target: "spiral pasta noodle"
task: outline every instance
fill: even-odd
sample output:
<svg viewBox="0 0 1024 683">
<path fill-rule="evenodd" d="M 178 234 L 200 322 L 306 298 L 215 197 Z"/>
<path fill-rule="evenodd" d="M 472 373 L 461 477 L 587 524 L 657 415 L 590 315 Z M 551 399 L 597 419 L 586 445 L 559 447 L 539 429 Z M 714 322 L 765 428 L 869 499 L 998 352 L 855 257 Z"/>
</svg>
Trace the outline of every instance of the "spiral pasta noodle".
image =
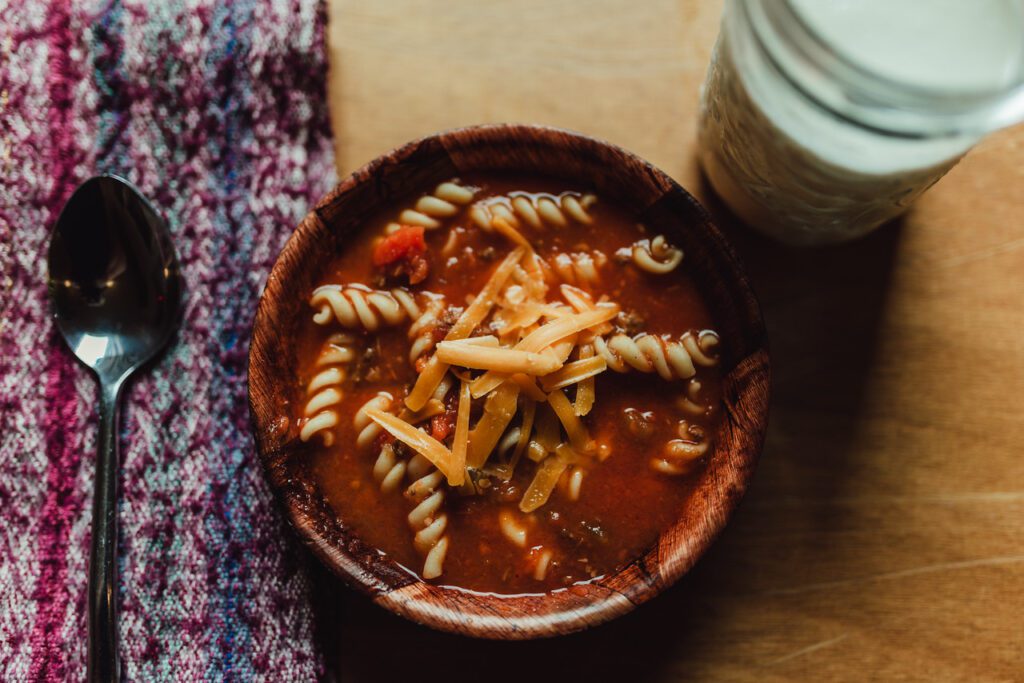
<svg viewBox="0 0 1024 683">
<path fill-rule="evenodd" d="M 603 252 L 595 250 L 591 253 L 584 252 L 562 253 L 557 254 L 551 259 L 550 263 L 553 269 L 566 284 L 582 287 L 597 285 L 601 278 L 599 271 L 607 262 L 607 258 Z"/>
<path fill-rule="evenodd" d="M 390 493 L 398 489 L 406 473 L 407 463 L 398 457 L 392 444 L 385 444 L 381 449 L 374 465 L 372 472 L 374 479 L 378 484 L 382 493 Z"/>
<path fill-rule="evenodd" d="M 410 459 L 407 471 L 413 481 L 405 491 L 405 496 L 416 504 L 407 517 L 408 524 L 414 532 L 413 546 L 425 558 L 422 574 L 425 579 L 434 579 L 442 574 L 444 561 L 448 548 L 448 538 L 446 534 L 448 519 L 444 511 L 445 494 L 444 475 L 419 453 Z"/>
<path fill-rule="evenodd" d="M 713 331 L 705 330 L 696 337 L 688 332 L 677 341 L 645 333 L 632 337 L 625 334 L 616 334 L 607 339 L 597 336 L 594 341 L 595 351 L 604 358 L 609 367 L 618 372 L 627 372 L 630 368 L 643 372 L 656 372 L 664 379 L 689 379 L 696 374 L 696 366 L 714 366 L 718 359 L 708 353 L 718 344 L 718 337 Z"/>
<path fill-rule="evenodd" d="M 719 344 L 719 336 L 713 330 L 703 330 L 696 336 L 690 333 L 684 334 L 680 341 L 684 346 L 695 364 L 702 367 L 712 367 L 718 364 L 718 357 L 716 351 Z"/>
<path fill-rule="evenodd" d="M 440 324 L 440 316 L 445 309 L 445 304 L 442 298 L 433 298 L 428 301 L 421 315 L 415 319 L 410 326 L 408 333 L 410 344 L 409 361 L 414 365 L 422 357 L 430 352 L 436 344 L 435 331 Z"/>
<path fill-rule="evenodd" d="M 700 399 L 701 383 L 695 378 L 691 378 L 689 381 L 686 394 L 678 397 L 676 400 L 676 405 L 683 413 L 692 417 L 700 417 L 706 415 L 709 407 L 702 403 Z"/>
<path fill-rule="evenodd" d="M 662 234 L 650 239 L 640 240 L 616 253 L 632 260 L 637 267 L 649 273 L 661 275 L 673 271 L 681 262 L 683 258 L 682 250 L 671 245 Z"/>
<path fill-rule="evenodd" d="M 689 472 L 692 465 L 695 461 L 707 454 L 710 448 L 710 443 L 703 429 L 699 426 L 682 419 L 678 424 L 677 430 L 678 438 L 672 439 L 666 443 L 661 456 L 656 456 L 650 460 L 650 465 L 653 470 L 662 474 L 675 475 L 681 475 Z"/>
<path fill-rule="evenodd" d="M 538 581 L 543 581 L 546 577 L 552 562 L 553 556 L 553 552 L 549 549 L 541 547 L 537 553 L 530 557 L 532 567 L 531 574 L 532 578 Z"/>
<path fill-rule="evenodd" d="M 491 230 L 492 221 L 496 218 L 503 218 L 516 228 L 525 223 L 535 229 L 540 229 L 546 225 L 553 226 L 557 228 L 566 227 L 572 222 L 591 224 L 593 219 L 587 210 L 597 201 L 596 195 L 567 192 L 557 196 L 534 196 L 523 194 L 514 194 L 510 197 L 498 197 L 474 204 L 470 209 L 469 215 L 472 222 L 485 231 Z"/>
<path fill-rule="evenodd" d="M 347 328 L 354 329 L 361 329 L 371 332 L 375 331 L 383 325 L 395 325 L 409 318 L 415 319 L 421 316 L 421 312 L 412 294 L 404 289 L 393 289 L 389 291 L 375 290 L 360 284 L 338 285 L 332 284 L 319 287 L 311 295 L 310 306 L 320 309 L 313 317 L 314 322 L 320 325 L 326 325 L 334 321 Z"/>
<path fill-rule="evenodd" d="M 473 188 L 461 185 L 454 181 L 450 181 L 438 185 L 432 194 L 428 194 L 419 198 L 413 208 L 403 210 L 396 221 L 388 224 L 385 230 L 387 234 L 393 233 L 403 226 L 419 226 L 431 231 L 441 226 L 444 219 L 455 215 L 461 207 L 471 203 L 476 193 Z"/>
<path fill-rule="evenodd" d="M 579 500 L 582 484 L 584 477 L 584 470 L 580 467 L 576 465 L 570 465 L 563 474 L 559 481 L 559 487 L 570 501 L 575 502 Z"/>
<path fill-rule="evenodd" d="M 515 545 L 521 548 L 526 548 L 528 538 L 527 529 L 525 525 L 512 510 L 504 509 L 499 512 L 498 519 L 498 526 L 499 530 L 505 538 Z"/>
<path fill-rule="evenodd" d="M 307 386 L 308 399 L 303 413 L 307 420 L 300 430 L 300 439 L 305 442 L 319 434 L 325 446 L 331 446 L 334 442 L 335 436 L 332 430 L 339 424 L 339 416 L 336 408 L 341 402 L 344 395 L 341 388 L 347 376 L 347 366 L 355 357 L 355 337 L 346 333 L 339 333 L 329 337 L 316 362 L 317 372 Z"/>
<path fill-rule="evenodd" d="M 390 412 L 394 404 L 394 398 L 388 392 L 380 392 L 365 402 L 356 412 L 353 419 L 353 424 L 357 432 L 356 442 L 357 448 L 364 449 L 370 445 L 380 435 L 382 428 L 367 415 L 367 410 L 373 409 Z"/>
</svg>

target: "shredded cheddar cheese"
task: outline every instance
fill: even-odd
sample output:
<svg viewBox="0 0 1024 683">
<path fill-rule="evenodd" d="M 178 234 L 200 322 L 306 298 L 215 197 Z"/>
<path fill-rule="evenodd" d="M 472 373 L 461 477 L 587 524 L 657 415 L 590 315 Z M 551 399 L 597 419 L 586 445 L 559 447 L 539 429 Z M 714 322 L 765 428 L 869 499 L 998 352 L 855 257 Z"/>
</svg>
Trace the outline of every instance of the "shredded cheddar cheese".
<svg viewBox="0 0 1024 683">
<path fill-rule="evenodd" d="M 442 342 L 437 345 L 436 357 L 447 364 L 468 368 L 489 370 L 505 373 L 522 373 L 533 376 L 541 376 L 549 374 L 561 368 L 563 362 L 559 358 L 548 355 L 498 347 L 494 348 L 457 342 Z"/>
<path fill-rule="evenodd" d="M 377 409 L 370 408 L 365 411 L 368 417 L 397 439 L 425 457 L 429 461 L 450 480 L 451 476 L 452 454 L 443 444 L 421 430 L 393 415 Z"/>
<path fill-rule="evenodd" d="M 498 293 L 522 258 L 527 249 L 520 247 L 511 252 L 497 268 L 471 305 L 467 307 L 445 337 L 445 342 L 468 338 L 473 331 L 489 314 L 497 298 Z M 435 355 L 431 357 L 405 402 L 409 409 L 415 411 L 420 409 L 425 404 L 444 376 L 449 366 Z"/>
<path fill-rule="evenodd" d="M 561 369 L 542 378 L 541 383 L 545 390 L 550 391 L 563 388 L 595 376 L 607 370 L 607 364 L 604 358 L 599 356 L 593 356 L 565 364 Z"/>
<path fill-rule="evenodd" d="M 451 486 L 461 486 L 465 480 L 466 461 L 468 445 L 469 422 L 471 403 L 471 397 L 468 384 L 463 381 L 460 385 L 460 389 L 452 451 L 452 475 L 448 480 Z"/>
<path fill-rule="evenodd" d="M 523 456 L 537 464 L 535 475 L 519 506 L 524 513 L 535 510 L 547 501 L 562 474 L 585 458 L 599 458 L 600 448 L 581 419 L 590 413 L 595 403 L 595 377 L 608 369 L 608 359 L 595 349 L 595 339 L 611 332 L 620 307 L 603 296 L 598 302 L 584 289 L 566 284 L 559 286 L 560 300 L 547 299 L 551 268 L 537 256 L 529 240 L 505 217 L 495 216 L 490 223 L 493 230 L 518 246 L 492 272 L 481 291 L 466 299 L 468 305 L 426 362 L 398 417 L 378 410 L 367 413 L 373 421 L 434 464 L 453 485 L 469 495 L 478 491 L 478 482 L 490 475 L 509 482 Z M 445 411 L 443 400 L 448 388 L 440 383 L 450 371 L 460 382 L 451 451 L 413 424 Z M 483 399 L 483 412 L 471 427 L 473 401 Z M 499 445 L 503 456 L 497 462 L 487 463 Z M 565 390 L 575 391 L 575 400 L 570 402 Z"/>
</svg>

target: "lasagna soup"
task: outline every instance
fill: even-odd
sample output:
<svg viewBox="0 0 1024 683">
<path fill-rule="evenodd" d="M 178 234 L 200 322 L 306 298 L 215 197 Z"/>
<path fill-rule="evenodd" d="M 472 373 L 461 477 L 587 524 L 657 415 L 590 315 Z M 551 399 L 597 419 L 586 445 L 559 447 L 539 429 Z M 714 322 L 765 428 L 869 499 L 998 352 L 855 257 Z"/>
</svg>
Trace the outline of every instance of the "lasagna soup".
<svg viewBox="0 0 1024 683">
<path fill-rule="evenodd" d="M 555 181 L 480 175 L 447 181 L 364 226 L 309 295 L 310 317 L 298 346 L 304 397 L 296 416 L 301 440 L 311 443 L 311 471 L 337 514 L 361 539 L 427 581 L 494 593 L 542 593 L 606 575 L 644 552 L 675 521 L 714 445 L 711 440 L 719 410 L 718 335 L 689 275 L 685 254 L 664 235 L 652 233 L 627 211 L 591 193 Z"/>
</svg>

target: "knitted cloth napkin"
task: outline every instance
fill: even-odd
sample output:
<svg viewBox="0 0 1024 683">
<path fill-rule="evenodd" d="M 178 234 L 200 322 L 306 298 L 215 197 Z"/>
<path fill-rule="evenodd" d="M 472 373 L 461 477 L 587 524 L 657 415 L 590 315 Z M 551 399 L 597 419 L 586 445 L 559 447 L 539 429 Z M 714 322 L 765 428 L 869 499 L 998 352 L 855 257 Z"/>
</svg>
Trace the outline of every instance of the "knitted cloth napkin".
<svg viewBox="0 0 1024 683">
<path fill-rule="evenodd" d="M 304 554 L 288 533 L 254 456 L 246 397 L 247 345 L 256 302 L 276 253 L 313 201 L 335 182 L 325 101 L 324 12 L 318 0 L 92 0 L 86 1 L 2 0 L 0 15 L 0 681 L 83 680 L 86 657 L 86 585 L 96 435 L 95 382 L 58 339 L 49 311 L 45 279 L 48 234 L 63 203 L 78 183 L 97 173 L 117 173 L 134 182 L 165 216 L 174 235 L 185 287 L 183 327 L 171 351 L 129 387 L 123 416 L 120 506 L 120 647 L 126 679 L 141 681 L 257 680 L 299 681 L 317 678 L 323 665 L 313 640 Z"/>
</svg>

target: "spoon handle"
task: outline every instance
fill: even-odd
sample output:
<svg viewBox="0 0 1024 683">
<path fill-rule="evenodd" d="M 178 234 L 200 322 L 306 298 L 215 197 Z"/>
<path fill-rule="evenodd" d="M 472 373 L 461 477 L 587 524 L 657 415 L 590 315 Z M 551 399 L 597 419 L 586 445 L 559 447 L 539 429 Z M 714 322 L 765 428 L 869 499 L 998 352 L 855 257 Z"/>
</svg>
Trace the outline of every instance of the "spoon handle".
<svg viewBox="0 0 1024 683">
<path fill-rule="evenodd" d="M 99 447 L 96 468 L 92 523 L 92 538 L 89 577 L 89 622 L 88 683 L 107 683 L 119 681 L 120 673 L 117 645 L 117 516 L 118 430 L 121 381 L 109 382 L 101 379 L 99 415 Z"/>
</svg>

